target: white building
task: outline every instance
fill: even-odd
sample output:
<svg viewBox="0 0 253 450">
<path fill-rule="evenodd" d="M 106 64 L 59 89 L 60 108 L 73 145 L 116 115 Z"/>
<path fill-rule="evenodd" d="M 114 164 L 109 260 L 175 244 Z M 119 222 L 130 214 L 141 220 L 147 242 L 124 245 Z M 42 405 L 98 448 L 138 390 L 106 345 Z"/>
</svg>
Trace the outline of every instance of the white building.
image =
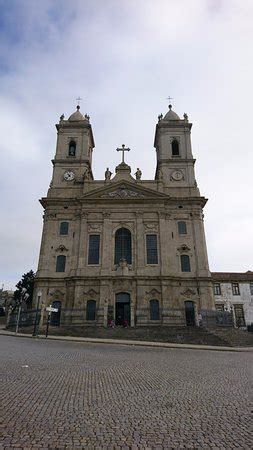
<svg viewBox="0 0 253 450">
<path fill-rule="evenodd" d="M 220 311 L 230 311 L 233 313 L 235 326 L 241 327 L 253 324 L 253 271 L 248 271 L 245 273 L 213 272 L 212 274 L 216 309 Z"/>
</svg>

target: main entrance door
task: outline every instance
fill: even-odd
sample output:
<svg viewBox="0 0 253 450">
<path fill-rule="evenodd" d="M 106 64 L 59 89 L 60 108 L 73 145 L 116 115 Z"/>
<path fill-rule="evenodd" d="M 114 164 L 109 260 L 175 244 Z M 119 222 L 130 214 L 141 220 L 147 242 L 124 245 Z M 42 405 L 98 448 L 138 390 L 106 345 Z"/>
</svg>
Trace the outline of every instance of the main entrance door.
<svg viewBox="0 0 253 450">
<path fill-rule="evenodd" d="M 115 311 L 115 324 L 125 326 L 130 325 L 130 294 L 123 292 L 116 294 Z"/>
<path fill-rule="evenodd" d="M 186 325 L 189 326 L 195 326 L 195 314 L 194 303 L 191 301 L 186 301 L 185 303 L 185 307 Z"/>
</svg>

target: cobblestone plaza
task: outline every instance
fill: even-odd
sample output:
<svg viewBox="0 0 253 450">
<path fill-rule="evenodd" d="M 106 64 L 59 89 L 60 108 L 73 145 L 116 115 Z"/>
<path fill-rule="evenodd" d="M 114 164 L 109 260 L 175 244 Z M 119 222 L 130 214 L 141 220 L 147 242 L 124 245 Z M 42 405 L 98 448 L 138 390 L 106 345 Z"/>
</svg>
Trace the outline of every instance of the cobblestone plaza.
<svg viewBox="0 0 253 450">
<path fill-rule="evenodd" d="M 116 345 L 88 344 L 73 342 L 61 342 L 1 336 L 1 399 L 4 410 L 2 449 L 61 448 L 134 449 L 195 448 L 251 448 L 249 394 L 252 377 L 252 355 L 248 352 L 232 352 L 154 348 Z"/>
</svg>

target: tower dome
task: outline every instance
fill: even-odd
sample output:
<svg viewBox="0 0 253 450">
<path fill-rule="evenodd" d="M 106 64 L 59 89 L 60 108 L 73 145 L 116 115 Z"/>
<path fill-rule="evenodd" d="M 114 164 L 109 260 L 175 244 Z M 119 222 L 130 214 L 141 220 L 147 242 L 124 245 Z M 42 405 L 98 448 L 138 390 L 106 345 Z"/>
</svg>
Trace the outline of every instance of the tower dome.
<svg viewBox="0 0 253 450">
<path fill-rule="evenodd" d="M 172 105 L 169 105 L 169 110 L 165 116 L 164 115 L 164 120 L 172 121 L 176 121 L 180 120 L 180 118 L 172 109 Z"/>
<path fill-rule="evenodd" d="M 87 119 L 81 114 L 80 110 L 80 106 L 78 104 L 77 108 L 77 112 L 76 110 L 73 114 L 72 113 L 68 119 L 70 121 L 83 121 Z"/>
</svg>

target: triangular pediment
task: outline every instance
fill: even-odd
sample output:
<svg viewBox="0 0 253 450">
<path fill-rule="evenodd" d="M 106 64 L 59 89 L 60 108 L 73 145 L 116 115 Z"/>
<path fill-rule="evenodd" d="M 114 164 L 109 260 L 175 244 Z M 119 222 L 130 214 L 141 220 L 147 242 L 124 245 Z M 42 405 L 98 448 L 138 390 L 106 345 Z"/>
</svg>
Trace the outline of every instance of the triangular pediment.
<svg viewBox="0 0 253 450">
<path fill-rule="evenodd" d="M 139 184 L 126 181 L 120 181 L 116 183 L 113 183 L 109 186 L 104 186 L 103 188 L 99 188 L 92 191 L 83 195 L 82 198 L 89 199 L 114 200 L 143 200 L 145 199 L 164 200 L 169 198 L 169 196 L 165 194 L 154 191 L 152 189 L 144 187 Z"/>
</svg>

